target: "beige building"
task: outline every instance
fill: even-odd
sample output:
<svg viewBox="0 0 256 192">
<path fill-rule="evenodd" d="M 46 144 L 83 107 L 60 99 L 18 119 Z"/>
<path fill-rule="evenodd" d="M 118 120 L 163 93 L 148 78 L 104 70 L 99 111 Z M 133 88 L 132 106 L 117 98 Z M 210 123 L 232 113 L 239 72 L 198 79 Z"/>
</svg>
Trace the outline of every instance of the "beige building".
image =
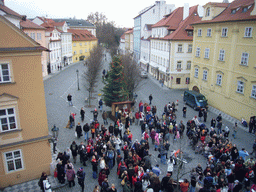
<svg viewBox="0 0 256 192">
<path fill-rule="evenodd" d="M 50 148 L 47 119 L 42 72 L 41 58 L 42 52 L 47 50 L 28 36 L 11 22 L 4 17 L 0 15 L 0 27 L 1 31 L 0 42 L 0 155 L 0 188 L 2 188 L 34 179 L 39 178 L 43 170 L 49 174 L 50 170 L 50 164 L 52 160 Z M 1 7 L 5 6 L 1 0 Z"/>
</svg>

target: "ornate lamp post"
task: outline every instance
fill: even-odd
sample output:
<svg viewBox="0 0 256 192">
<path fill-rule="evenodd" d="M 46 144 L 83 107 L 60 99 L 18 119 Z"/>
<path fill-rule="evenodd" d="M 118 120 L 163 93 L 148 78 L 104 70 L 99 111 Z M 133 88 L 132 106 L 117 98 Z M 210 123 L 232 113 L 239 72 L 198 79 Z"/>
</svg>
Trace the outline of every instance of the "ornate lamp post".
<svg viewBox="0 0 256 192">
<path fill-rule="evenodd" d="M 77 68 L 76 72 L 77 74 L 77 78 L 78 90 L 80 90 L 79 85 L 79 70 Z"/>
</svg>

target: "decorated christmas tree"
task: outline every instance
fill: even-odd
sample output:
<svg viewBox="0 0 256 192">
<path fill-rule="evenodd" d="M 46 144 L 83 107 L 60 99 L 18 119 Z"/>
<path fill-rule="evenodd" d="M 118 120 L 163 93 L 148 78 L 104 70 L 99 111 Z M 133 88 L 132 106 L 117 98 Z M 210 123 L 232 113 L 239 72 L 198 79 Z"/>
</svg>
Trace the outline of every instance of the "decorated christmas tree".
<svg viewBox="0 0 256 192">
<path fill-rule="evenodd" d="M 126 98 L 124 94 L 124 90 L 123 67 L 121 60 L 118 56 L 114 56 L 112 60 L 112 63 L 110 63 L 110 69 L 107 74 L 107 79 L 106 77 L 105 85 L 103 89 L 103 98 L 105 105 L 110 106 L 114 102 L 120 102 L 125 100 Z"/>
</svg>

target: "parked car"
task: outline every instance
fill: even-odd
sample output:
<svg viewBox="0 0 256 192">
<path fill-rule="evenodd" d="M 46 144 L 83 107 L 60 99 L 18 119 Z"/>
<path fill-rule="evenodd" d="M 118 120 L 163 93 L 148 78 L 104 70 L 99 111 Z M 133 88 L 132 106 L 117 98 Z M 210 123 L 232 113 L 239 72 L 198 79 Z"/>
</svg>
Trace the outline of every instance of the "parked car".
<svg viewBox="0 0 256 192">
<path fill-rule="evenodd" d="M 140 75 L 142 79 L 143 78 L 148 78 L 148 75 L 146 71 L 141 71 Z"/>
<path fill-rule="evenodd" d="M 185 91 L 184 94 L 183 100 L 187 105 L 191 106 L 194 110 L 198 110 L 200 108 L 206 108 L 207 110 L 208 106 L 207 100 L 206 98 L 203 94 L 193 91 Z"/>
</svg>

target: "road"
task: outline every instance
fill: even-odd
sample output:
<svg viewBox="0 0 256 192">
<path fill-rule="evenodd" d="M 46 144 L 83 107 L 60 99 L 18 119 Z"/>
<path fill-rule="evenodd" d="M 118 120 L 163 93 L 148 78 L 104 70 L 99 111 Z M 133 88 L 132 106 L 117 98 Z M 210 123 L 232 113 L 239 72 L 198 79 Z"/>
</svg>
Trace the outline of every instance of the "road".
<svg viewBox="0 0 256 192">
<path fill-rule="evenodd" d="M 83 138 L 77 139 L 75 136 L 74 129 L 70 130 L 65 128 L 69 117 L 70 112 L 77 113 L 75 121 L 76 123 L 80 121 L 80 108 L 86 104 L 84 101 L 88 94 L 84 85 L 84 78 L 82 74 L 86 69 L 82 63 L 77 63 L 48 79 L 44 81 L 45 94 L 48 120 L 49 131 L 55 123 L 55 125 L 60 128 L 59 137 L 57 146 L 60 151 L 64 151 L 69 146 L 73 140 L 77 143 L 83 142 Z M 181 109 L 184 105 L 182 95 L 184 91 L 180 90 L 172 90 L 161 86 L 158 81 L 151 77 L 147 79 L 144 79 L 136 92 L 138 95 L 138 101 L 149 102 L 148 97 L 151 93 L 153 97 L 152 104 L 157 106 L 157 114 L 160 118 L 164 109 L 164 105 L 170 102 L 176 101 L 178 98 L 179 104 L 177 114 L 177 123 L 181 120 L 185 123 L 199 113 L 195 111 L 192 108 L 188 107 L 187 114 L 187 118 L 183 118 Z M 195 154 L 189 145 L 189 142 L 186 136 L 179 142 L 173 142 L 173 138 L 170 139 L 171 146 L 170 151 L 181 148 L 190 160 L 185 166 L 183 170 L 185 171 L 189 171 L 200 163 L 201 163 L 205 169 L 206 163 L 206 159 L 201 155 Z M 231 138 L 231 133 L 229 138 L 232 142 L 236 143 L 239 149 L 244 148 L 251 152 L 252 143 L 253 143 L 254 136 L 244 131 L 239 129 L 235 140 Z M 86 192 L 92 192 L 95 185 L 98 185 L 98 182 L 92 178 L 92 169 L 90 164 L 85 168 L 86 174 L 86 178 L 85 182 L 86 186 Z M 152 166 L 158 163 L 162 172 L 160 178 L 166 174 L 166 166 L 160 164 L 160 159 L 157 158 L 158 153 L 153 150 L 153 145 L 150 143 L 150 152 L 152 155 Z M 109 184 L 114 183 L 119 191 L 121 190 L 120 182 L 116 174 L 116 167 L 114 167 L 109 177 Z M 134 140 L 136 139 L 140 140 L 141 136 L 140 132 L 140 127 L 132 125 L 130 129 L 132 131 Z M 96 92 L 92 95 L 97 98 L 103 87 L 103 83 L 101 81 L 101 77 L 100 77 L 96 88 Z M 85 108 L 85 122 L 90 122 L 92 115 L 91 111 L 95 108 Z M 55 191 L 79 191 L 80 189 L 76 179 L 76 186 L 71 189 L 67 186 Z M 210 128 L 210 120 L 217 117 L 217 114 L 209 112 L 206 125 Z M 70 92 L 72 96 L 74 107 L 69 107 L 67 100 L 67 96 Z M 104 68 L 107 69 L 111 59 L 109 54 L 107 54 L 107 59 L 104 63 Z M 231 130 L 233 125 L 224 119 L 223 122 L 224 126 L 228 126 Z M 77 75 L 76 70 L 79 70 L 79 80 L 80 90 L 78 90 L 77 83 Z M 93 104 L 98 107 L 98 100 L 94 98 Z M 78 162 L 75 166 L 76 172 L 81 165 Z M 101 117 L 99 113 L 99 119 L 100 123 L 104 123 Z M 111 110 L 105 106 L 104 106 L 104 110 Z M 138 103 L 136 106 L 136 110 L 138 110 Z"/>
</svg>

